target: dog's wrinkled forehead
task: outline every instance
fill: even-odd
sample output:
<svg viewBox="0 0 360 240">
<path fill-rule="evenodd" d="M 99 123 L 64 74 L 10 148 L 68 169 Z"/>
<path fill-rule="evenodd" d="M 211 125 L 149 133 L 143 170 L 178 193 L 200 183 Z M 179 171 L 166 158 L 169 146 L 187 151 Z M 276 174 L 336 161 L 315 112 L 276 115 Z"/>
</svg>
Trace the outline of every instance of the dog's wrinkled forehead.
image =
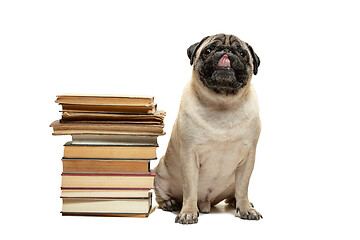
<svg viewBox="0 0 360 240">
<path fill-rule="evenodd" d="M 196 57 L 199 57 L 200 54 L 203 49 L 212 44 L 221 45 L 223 46 L 236 47 L 240 45 L 242 48 L 247 49 L 247 47 L 246 43 L 241 40 L 237 37 L 233 35 L 219 34 L 215 34 L 217 35 L 210 36 L 204 39 L 203 40 L 202 44 L 200 45 L 196 54 Z"/>
</svg>

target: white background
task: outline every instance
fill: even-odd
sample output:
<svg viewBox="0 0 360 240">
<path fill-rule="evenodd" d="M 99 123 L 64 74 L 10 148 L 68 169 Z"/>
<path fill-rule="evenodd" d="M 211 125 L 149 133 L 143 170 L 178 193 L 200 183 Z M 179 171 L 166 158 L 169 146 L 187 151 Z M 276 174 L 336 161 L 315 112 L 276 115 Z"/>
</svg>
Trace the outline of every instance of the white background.
<svg viewBox="0 0 360 240">
<path fill-rule="evenodd" d="M 360 82 L 359 69 L 360 39 L 358 32 L 360 18 L 356 1 L 176 1 L 13 1 L 0 2 L 1 150 L 1 217 L 3 221 L 0 234 L 11 239 L 29 238 L 34 239 L 118 239 L 131 232 L 126 238 L 173 239 L 201 238 L 268 239 L 324 239 L 328 237 L 347 239 L 359 239 L 359 124 Z M 164 154 L 178 108 L 183 87 L 190 78 L 192 69 L 186 54 L 187 47 L 205 37 L 217 33 L 231 33 L 249 43 L 261 59 L 259 73 L 252 80 L 258 95 L 263 126 L 258 147 L 256 164 L 250 184 L 249 197 L 265 218 L 259 221 L 245 221 L 235 217 L 232 211 L 219 206 L 208 215 L 200 214 L 198 225 L 184 226 L 173 223 L 176 215 L 157 209 L 148 219 L 72 217 L 61 217 L 60 184 L 62 145 L 71 138 L 67 136 L 53 137 L 49 124 L 60 117 L 60 107 L 54 103 L 57 93 L 140 94 L 154 95 L 159 108 L 167 112 L 165 131 L 169 134 L 159 138 L 158 157 Z"/>
</svg>

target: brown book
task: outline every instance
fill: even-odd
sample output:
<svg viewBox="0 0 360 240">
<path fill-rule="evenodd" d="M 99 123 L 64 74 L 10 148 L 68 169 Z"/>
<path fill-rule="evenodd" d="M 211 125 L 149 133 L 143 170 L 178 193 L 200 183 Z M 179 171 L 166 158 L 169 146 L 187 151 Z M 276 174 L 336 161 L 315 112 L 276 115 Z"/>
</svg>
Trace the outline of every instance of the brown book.
<svg viewBox="0 0 360 240">
<path fill-rule="evenodd" d="M 149 121 L 135 120 L 131 120 L 113 121 L 107 121 L 95 120 L 97 121 L 92 120 L 88 120 L 72 121 L 66 121 L 60 120 L 61 123 L 73 123 L 90 124 L 130 124 L 137 125 L 135 124 L 146 125 L 156 125 L 163 126 L 163 122 L 161 121 Z"/>
<path fill-rule="evenodd" d="M 66 173 L 150 173 L 150 160 L 142 160 L 138 159 L 134 160 L 130 160 L 122 159 L 124 160 L 104 159 L 74 159 L 62 158 L 63 166 L 63 172 Z"/>
<path fill-rule="evenodd" d="M 123 124 L 101 123 L 78 123 L 74 122 L 68 123 L 62 123 L 61 124 L 59 120 L 55 120 L 49 127 L 53 127 L 53 135 L 66 135 L 89 134 L 93 134 L 126 135 L 163 135 L 165 134 L 163 130 L 164 125 L 162 124 L 153 125 L 147 124 Z"/>
<path fill-rule="evenodd" d="M 105 104 L 112 105 L 149 105 L 153 103 L 154 101 L 154 97 L 152 96 L 138 96 L 116 95 L 107 95 L 75 94 L 65 94 L 61 95 L 58 95 L 56 101 L 54 102 L 58 103 L 62 103 L 67 104 L 65 103 L 80 104 L 100 104 L 107 105 Z"/>
<path fill-rule="evenodd" d="M 152 206 L 152 196 L 150 192 L 147 198 L 142 198 L 71 198 L 62 198 L 63 201 L 62 212 L 64 214 L 78 213 L 83 214 L 123 214 L 148 214 Z"/>
<path fill-rule="evenodd" d="M 72 139 L 71 144 L 86 145 L 139 145 L 153 145 L 157 146 L 158 145 L 157 140 L 157 136 L 144 136 L 122 135 L 92 135 L 86 134 L 88 135 L 72 135 Z"/>
<path fill-rule="evenodd" d="M 156 159 L 156 151 L 157 145 L 87 145 L 73 144 L 69 142 L 64 145 L 64 158 L 87 158 L 110 159 Z"/>
<path fill-rule="evenodd" d="M 65 110 L 62 114 L 61 122 L 82 121 L 121 121 L 148 122 L 155 122 L 163 124 L 164 118 L 166 114 L 164 111 L 159 110 L 152 114 L 142 114 L 120 113 L 100 113 L 78 112 L 65 112 Z"/>
<path fill-rule="evenodd" d="M 75 112 L 89 112 L 100 113 L 102 112 L 107 113 L 105 112 L 112 113 L 141 113 L 146 114 L 151 113 L 155 113 L 157 108 L 156 104 L 146 105 L 142 106 L 134 105 L 133 106 L 129 105 L 88 105 L 82 104 L 84 105 L 76 104 L 61 104 L 62 106 L 62 111 Z"/>
<path fill-rule="evenodd" d="M 62 173 L 62 189 L 119 189 L 152 189 L 154 186 L 154 174 L 82 174 Z"/>
</svg>

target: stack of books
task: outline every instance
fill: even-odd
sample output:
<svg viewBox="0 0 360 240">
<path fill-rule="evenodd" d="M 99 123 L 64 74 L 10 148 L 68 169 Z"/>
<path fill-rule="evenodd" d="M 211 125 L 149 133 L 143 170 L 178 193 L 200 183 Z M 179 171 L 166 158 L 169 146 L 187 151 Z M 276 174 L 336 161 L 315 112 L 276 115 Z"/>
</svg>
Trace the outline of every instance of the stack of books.
<svg viewBox="0 0 360 240">
<path fill-rule="evenodd" d="M 55 121 L 50 125 L 53 129 L 53 135 L 71 135 L 73 140 L 64 144 L 63 167 L 61 193 L 61 197 L 63 201 L 62 215 L 109 216 L 123 216 L 146 217 L 153 211 L 151 190 L 154 186 L 154 175 L 150 169 L 150 161 L 156 159 L 157 137 L 163 134 L 165 111 L 158 111 L 153 97 L 144 96 L 84 95 L 58 95 L 55 102 L 62 106 L 62 116 L 60 120 Z"/>
</svg>

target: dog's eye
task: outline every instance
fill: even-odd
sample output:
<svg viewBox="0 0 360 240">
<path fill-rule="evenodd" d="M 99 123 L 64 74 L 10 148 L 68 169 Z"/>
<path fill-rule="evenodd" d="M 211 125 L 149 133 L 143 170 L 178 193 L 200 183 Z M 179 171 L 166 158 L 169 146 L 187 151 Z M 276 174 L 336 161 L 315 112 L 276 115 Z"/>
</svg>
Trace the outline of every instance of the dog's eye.
<svg viewBox="0 0 360 240">
<path fill-rule="evenodd" d="M 243 57 L 247 56 L 246 55 L 246 54 L 242 49 L 239 54 Z"/>
<path fill-rule="evenodd" d="M 212 48 L 208 48 L 205 50 L 205 54 L 210 54 L 212 50 L 210 49 Z"/>
<path fill-rule="evenodd" d="M 243 48 L 239 46 L 240 47 L 236 47 L 238 48 L 236 49 L 240 56 L 245 57 L 247 55 L 246 52 Z"/>
</svg>

